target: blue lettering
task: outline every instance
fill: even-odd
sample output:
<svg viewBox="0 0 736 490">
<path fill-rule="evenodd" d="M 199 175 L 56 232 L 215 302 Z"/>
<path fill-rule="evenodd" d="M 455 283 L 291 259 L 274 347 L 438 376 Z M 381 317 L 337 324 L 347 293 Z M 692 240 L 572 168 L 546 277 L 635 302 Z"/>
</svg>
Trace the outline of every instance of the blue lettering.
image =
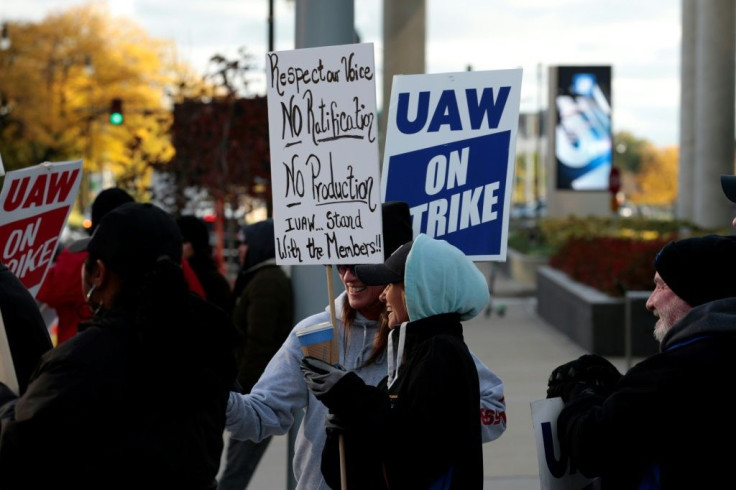
<svg viewBox="0 0 736 490">
<path fill-rule="evenodd" d="M 484 119 L 487 119 L 488 128 L 493 129 L 498 127 L 510 93 L 510 86 L 499 87 L 495 101 L 493 87 L 483 88 L 479 101 L 477 89 L 470 88 L 465 90 L 468 115 L 472 129 L 476 130 L 482 127 Z M 429 111 L 430 92 L 422 91 L 418 95 L 416 114 L 413 120 L 409 117 L 409 104 L 412 93 L 400 93 L 398 97 L 396 124 L 400 132 L 404 134 L 415 134 L 421 131 L 427 123 Z M 442 126 L 447 125 L 451 131 L 463 130 L 462 118 L 454 90 L 444 90 L 440 96 L 427 129 L 428 132 L 437 132 Z"/>
<path fill-rule="evenodd" d="M 510 87 L 501 87 L 497 99 L 494 104 L 493 95 L 493 88 L 484 88 L 479 102 L 477 98 L 477 92 L 473 89 L 466 89 L 466 97 L 468 105 L 469 116 L 472 129 L 477 129 L 481 126 L 484 116 L 487 115 L 489 128 L 497 128 L 510 92 Z"/>
<path fill-rule="evenodd" d="M 414 134 L 420 131 L 424 126 L 427 120 L 429 100 L 430 92 L 423 91 L 419 93 L 419 98 L 416 117 L 413 122 L 408 119 L 408 109 L 410 93 L 400 93 L 398 98 L 397 117 L 397 126 L 400 131 L 405 134 Z"/>
<path fill-rule="evenodd" d="M 462 130 L 462 125 L 459 110 L 454 90 L 444 90 L 441 95 L 428 129 L 429 132 L 435 132 L 439 130 L 440 126 L 447 124 L 452 131 L 458 130 Z"/>
<path fill-rule="evenodd" d="M 567 466 L 567 458 L 565 454 L 561 454 L 559 461 L 555 459 L 554 450 L 554 444 L 552 437 L 551 422 L 543 422 L 541 425 L 543 441 L 545 453 L 545 459 L 550 473 L 556 478 L 561 478 L 566 474 Z"/>
</svg>

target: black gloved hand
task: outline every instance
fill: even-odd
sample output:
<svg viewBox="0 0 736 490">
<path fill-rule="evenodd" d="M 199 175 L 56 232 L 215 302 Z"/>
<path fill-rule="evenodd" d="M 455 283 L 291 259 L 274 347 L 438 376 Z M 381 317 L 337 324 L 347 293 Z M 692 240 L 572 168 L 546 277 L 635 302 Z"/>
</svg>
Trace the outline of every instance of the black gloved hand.
<svg viewBox="0 0 736 490">
<path fill-rule="evenodd" d="M 583 365 L 584 377 L 587 382 L 592 385 L 593 390 L 598 394 L 604 396 L 609 396 L 614 390 L 622 375 L 614 365 L 606 359 L 597 355 L 585 355 L 583 361 Z"/>
<path fill-rule="evenodd" d="M 553 370 L 548 381 L 547 399 L 559 396 L 566 402 L 576 394 L 588 388 L 597 394 L 603 396 L 609 396 L 622 376 L 617 369 L 607 359 L 595 354 L 586 354 L 575 360 L 562 365 Z"/>
<path fill-rule="evenodd" d="M 308 356 L 303 358 L 300 364 L 300 368 L 304 375 L 307 386 L 312 393 L 319 399 L 328 393 L 347 372 L 341 366 L 335 366 L 314 357 Z"/>
</svg>

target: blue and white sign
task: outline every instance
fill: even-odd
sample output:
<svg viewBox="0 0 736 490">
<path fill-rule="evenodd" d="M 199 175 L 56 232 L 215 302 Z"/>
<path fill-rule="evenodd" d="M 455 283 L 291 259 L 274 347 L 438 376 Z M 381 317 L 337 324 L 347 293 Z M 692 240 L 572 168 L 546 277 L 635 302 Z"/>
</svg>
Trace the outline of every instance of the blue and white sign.
<svg viewBox="0 0 736 490">
<path fill-rule="evenodd" d="M 531 414 L 536 442 L 541 490 L 595 490 L 600 488 L 600 483 L 598 479 L 587 478 L 578 471 L 569 460 L 569 456 L 560 449 L 557 434 L 557 419 L 564 405 L 560 396 L 555 398 L 535 400 L 531 404 Z"/>
<path fill-rule="evenodd" d="M 388 118 L 381 189 L 383 201 L 406 201 L 410 207 L 415 235 L 421 233 L 448 241 L 474 260 L 505 260 L 519 112 L 522 69 L 394 76 Z"/>
</svg>

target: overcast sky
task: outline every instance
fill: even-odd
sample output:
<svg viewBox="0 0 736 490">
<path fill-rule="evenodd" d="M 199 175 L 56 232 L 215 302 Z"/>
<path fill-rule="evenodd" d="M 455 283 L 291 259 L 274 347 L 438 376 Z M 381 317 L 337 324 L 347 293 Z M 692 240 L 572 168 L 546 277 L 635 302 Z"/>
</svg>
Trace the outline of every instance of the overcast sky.
<svg viewBox="0 0 736 490">
<path fill-rule="evenodd" d="M 552 65 L 613 65 L 613 85 L 614 131 L 626 130 L 659 146 L 679 145 L 679 88 L 681 21 L 681 0 L 427 0 L 427 31 L 426 72 L 433 73 L 464 71 L 470 64 L 475 71 L 523 67 L 522 112 L 547 106 L 546 85 L 548 67 Z M 254 57 L 254 62 L 262 71 L 267 47 L 267 26 L 268 0 L 108 0 L 112 14 L 129 17 L 147 30 L 152 37 L 173 39 L 183 60 L 204 73 L 209 58 L 216 53 L 235 58 L 239 47 L 245 46 Z M 374 42 L 377 74 L 382 75 L 382 0 L 354 0 L 356 29 L 364 42 Z M 0 0 L 0 21 L 41 20 L 48 12 L 90 2 L 79 0 Z M 275 0 L 275 50 L 293 49 L 295 6 L 293 1 Z M 256 82 L 254 90 L 265 94 L 264 84 Z M 379 106 L 381 82 L 377 79 Z"/>
</svg>

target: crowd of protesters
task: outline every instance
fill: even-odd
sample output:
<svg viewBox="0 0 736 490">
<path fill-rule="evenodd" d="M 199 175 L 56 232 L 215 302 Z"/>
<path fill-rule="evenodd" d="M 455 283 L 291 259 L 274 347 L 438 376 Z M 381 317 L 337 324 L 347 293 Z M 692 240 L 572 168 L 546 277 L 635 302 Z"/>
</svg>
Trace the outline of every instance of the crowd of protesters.
<svg viewBox="0 0 736 490">
<path fill-rule="evenodd" d="M 462 323 L 488 306 L 487 282 L 463 252 L 444 241 L 413 233 L 407 204 L 387 202 L 381 206 L 385 259 L 384 264 L 336 266 L 344 289 L 325 310 L 295 322 L 293 286 L 283 268 L 276 263 L 272 219 L 244 226 L 239 233 L 240 272 L 231 284 L 214 263 L 209 231 L 201 219 L 189 215 L 176 220 L 155 205 L 137 203 L 124 190 L 108 189 L 94 201 L 91 234 L 59 252 L 36 298 L 0 263 L 0 307 L 15 372 L 0 385 L 0 487 L 10 489 L 65 485 L 76 488 L 246 488 L 272 436 L 288 433 L 303 410 L 292 463 L 298 489 L 342 488 L 483 488 L 482 444 L 498 439 L 506 429 L 504 383 L 464 344 Z M 734 397 L 723 388 L 736 373 L 735 287 L 724 272 L 736 266 L 736 238 L 710 235 L 671 241 L 654 258 L 653 289 L 646 306 L 658 319 L 653 333 L 661 350 L 622 374 L 604 357 L 590 353 L 552 369 L 546 396 L 561 397 L 565 405 L 556 423 L 560 446 L 576 468 L 605 488 L 715 488 L 729 480 L 730 442 L 736 434 L 726 423 Z M 304 328 L 331 321 L 331 311 L 337 311 L 338 363 L 304 355 L 297 334 Z M 699 410 L 708 413 L 694 428 L 675 430 L 683 421 L 676 408 L 689 386 Z M 40 301 L 54 307 L 59 317 L 59 336 L 54 346 L 38 307 Z M 736 204 L 736 176 L 722 179 L 724 194 Z M 405 461 L 404 453 L 424 456 Z"/>
</svg>

